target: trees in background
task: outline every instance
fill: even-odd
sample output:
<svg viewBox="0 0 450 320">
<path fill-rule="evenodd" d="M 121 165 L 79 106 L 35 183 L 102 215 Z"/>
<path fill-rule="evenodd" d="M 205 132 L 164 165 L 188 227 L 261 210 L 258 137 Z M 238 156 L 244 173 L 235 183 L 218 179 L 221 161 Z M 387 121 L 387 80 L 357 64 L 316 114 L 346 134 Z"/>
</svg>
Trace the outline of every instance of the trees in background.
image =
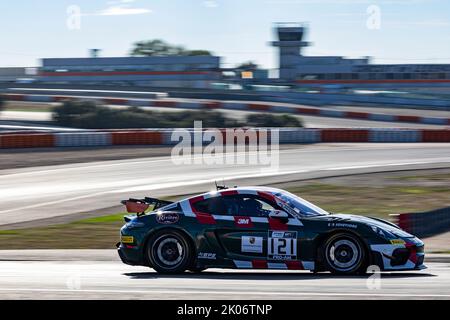
<svg viewBox="0 0 450 320">
<path fill-rule="evenodd" d="M 0 113 L 3 109 L 5 101 L 3 97 L 0 95 Z"/>
<path fill-rule="evenodd" d="M 246 71 L 253 71 L 258 69 L 260 67 L 257 64 L 252 61 L 247 61 L 237 66 L 236 69 Z"/>
<path fill-rule="evenodd" d="M 55 107 L 53 118 L 57 125 L 68 127 L 92 129 L 117 129 L 140 128 L 192 128 L 194 121 L 202 121 L 204 127 L 215 128 L 224 128 L 248 126 L 255 127 L 301 127 L 302 125 L 300 118 L 290 115 L 275 115 L 266 113 L 252 114 L 241 120 L 238 120 L 228 117 L 223 112 L 208 110 L 172 112 L 158 112 L 145 110 L 135 107 L 124 109 L 112 109 L 97 102 L 78 100 L 68 100 L 59 106 Z"/>
<path fill-rule="evenodd" d="M 133 47 L 131 51 L 131 56 L 193 56 L 206 55 L 210 56 L 213 54 L 207 50 L 187 50 L 182 46 L 169 44 L 163 40 L 159 39 L 153 39 L 155 40 L 142 41 L 136 42 Z"/>
</svg>

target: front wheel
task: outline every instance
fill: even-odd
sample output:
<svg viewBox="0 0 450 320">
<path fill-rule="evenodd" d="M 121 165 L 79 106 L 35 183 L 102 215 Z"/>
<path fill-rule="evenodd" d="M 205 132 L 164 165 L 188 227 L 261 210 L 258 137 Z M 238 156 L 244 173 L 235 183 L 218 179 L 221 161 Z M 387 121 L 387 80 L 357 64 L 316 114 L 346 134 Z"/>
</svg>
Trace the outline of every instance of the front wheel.
<svg viewBox="0 0 450 320">
<path fill-rule="evenodd" d="M 177 231 L 173 230 L 161 230 L 149 238 L 147 248 L 147 257 L 152 267 L 159 273 L 181 273 L 185 271 L 191 263 L 192 259 L 192 251 L 188 241 L 184 235 Z"/>
<path fill-rule="evenodd" d="M 356 274 L 361 272 L 365 267 L 366 253 L 363 245 L 358 238 L 350 234 L 341 233 L 330 237 L 325 243 L 323 247 L 323 255 L 325 259 L 325 263 L 328 270 L 336 274 Z"/>
</svg>

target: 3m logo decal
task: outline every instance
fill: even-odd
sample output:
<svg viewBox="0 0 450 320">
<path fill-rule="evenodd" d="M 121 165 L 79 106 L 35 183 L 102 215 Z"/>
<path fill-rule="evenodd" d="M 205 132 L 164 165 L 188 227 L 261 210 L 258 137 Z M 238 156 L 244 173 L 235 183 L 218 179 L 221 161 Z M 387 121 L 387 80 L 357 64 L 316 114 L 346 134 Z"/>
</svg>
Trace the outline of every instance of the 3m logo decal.
<svg viewBox="0 0 450 320">
<path fill-rule="evenodd" d="M 242 217 L 236 216 L 235 218 L 234 216 L 235 224 L 238 227 L 245 227 L 249 228 L 254 226 L 253 225 L 252 221 L 250 217 Z"/>
</svg>

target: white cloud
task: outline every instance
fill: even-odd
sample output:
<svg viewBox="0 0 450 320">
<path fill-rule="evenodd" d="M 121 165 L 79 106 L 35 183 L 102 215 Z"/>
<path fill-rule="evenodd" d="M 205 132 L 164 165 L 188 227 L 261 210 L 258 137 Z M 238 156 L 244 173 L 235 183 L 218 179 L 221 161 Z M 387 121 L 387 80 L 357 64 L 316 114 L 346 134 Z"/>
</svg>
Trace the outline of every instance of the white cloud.
<svg viewBox="0 0 450 320">
<path fill-rule="evenodd" d="M 97 15 L 106 16 L 129 15 L 134 15 L 151 13 L 152 12 L 150 9 L 142 8 L 134 8 L 122 5 L 117 5 L 119 6 L 112 6 L 105 9 L 99 12 Z M 129 0 L 124 0 L 127 1 L 132 2 Z"/>
<path fill-rule="evenodd" d="M 219 6 L 220 5 L 216 2 L 218 1 L 212 0 L 207 0 L 203 1 L 204 6 L 210 8 L 215 8 Z"/>
<path fill-rule="evenodd" d="M 94 13 L 88 14 L 83 14 L 89 16 L 113 16 L 128 15 L 132 15 L 147 14 L 152 12 L 152 10 L 145 8 L 133 7 L 133 3 L 137 0 L 112 0 L 107 2 L 108 7 L 104 9 Z"/>
</svg>

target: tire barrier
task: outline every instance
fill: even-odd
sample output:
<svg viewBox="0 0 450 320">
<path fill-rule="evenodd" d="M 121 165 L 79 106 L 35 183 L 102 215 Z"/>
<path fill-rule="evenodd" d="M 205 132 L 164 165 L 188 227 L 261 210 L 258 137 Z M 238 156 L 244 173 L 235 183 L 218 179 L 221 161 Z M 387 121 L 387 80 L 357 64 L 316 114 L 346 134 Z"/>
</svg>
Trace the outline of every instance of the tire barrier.
<svg viewBox="0 0 450 320">
<path fill-rule="evenodd" d="M 137 129 L 135 130 L 93 130 L 47 133 L 32 132 L 8 133 L 0 133 L 0 148 L 4 149 L 13 148 L 29 148 L 106 146 L 127 145 L 142 145 L 169 146 L 179 143 L 172 140 L 172 135 L 177 139 L 183 136 L 194 141 L 193 129 Z M 279 133 L 279 144 L 329 143 L 366 143 L 370 142 L 387 143 L 393 142 L 404 143 L 424 142 L 429 143 L 441 143 L 450 142 L 450 129 L 333 129 L 285 128 L 280 128 Z M 271 139 L 271 128 L 265 128 L 268 132 L 268 139 Z M 262 128 L 256 129 L 258 136 Z M 223 132 L 226 129 L 219 129 Z"/>
<path fill-rule="evenodd" d="M 111 132 L 111 140 L 112 145 L 163 145 L 163 135 L 161 132 L 153 131 L 119 131 L 115 132 Z"/>
<path fill-rule="evenodd" d="M 0 135 L 0 148 L 47 148 L 56 146 L 55 141 L 55 134 L 48 134 L 36 133 L 34 134 L 12 134 Z"/>
<path fill-rule="evenodd" d="M 397 225 L 404 230 L 410 233 L 419 237 L 428 237 L 432 236 L 449 231 L 450 231 L 450 207 L 448 207 L 432 211 L 417 213 L 406 213 L 400 214 L 395 216 Z"/>
<path fill-rule="evenodd" d="M 112 145 L 111 137 L 111 133 L 101 132 L 89 132 L 77 133 L 79 132 L 71 133 L 55 133 L 55 147 L 80 147 L 103 146 L 108 146 Z"/>
<path fill-rule="evenodd" d="M 110 105 L 117 105 L 147 107 L 171 108 L 199 110 L 200 109 L 213 109 L 234 110 L 260 112 L 281 113 L 289 113 L 301 115 L 307 115 L 361 120 L 391 122 L 416 123 L 434 125 L 450 125 L 450 118 L 432 117 L 424 117 L 408 115 L 396 115 L 337 110 L 335 109 L 310 107 L 291 107 L 280 104 L 268 103 L 254 103 L 223 101 L 207 101 L 203 100 L 181 101 L 165 99 L 155 100 L 137 99 L 117 98 L 83 97 L 52 95 L 35 95 L 13 94 L 5 94 L 1 96 L 7 101 L 46 102 L 51 103 L 74 99 L 95 100 Z"/>
</svg>

